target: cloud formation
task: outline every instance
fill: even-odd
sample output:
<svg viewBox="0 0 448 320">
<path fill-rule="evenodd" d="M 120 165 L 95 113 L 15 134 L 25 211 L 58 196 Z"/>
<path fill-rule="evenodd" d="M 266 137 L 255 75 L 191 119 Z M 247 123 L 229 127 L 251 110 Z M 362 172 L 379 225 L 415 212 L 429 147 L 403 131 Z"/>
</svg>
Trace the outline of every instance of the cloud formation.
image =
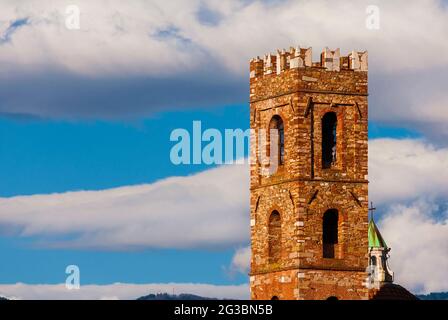
<svg viewBox="0 0 448 320">
<path fill-rule="evenodd" d="M 76 2 L 80 12 L 80 30 L 72 30 L 66 27 L 66 23 L 72 12 L 66 12 L 68 4 L 46 0 L 38 7 L 32 5 L 32 0 L 2 2 L 2 16 L 0 32 L 9 36 L 0 56 L 1 61 L 8 61 L 10 67 L 21 69 L 57 67 L 74 73 L 92 76 L 123 73 L 161 75 L 177 74 L 181 71 L 194 71 L 209 63 L 217 63 L 240 75 L 247 75 L 247 60 L 255 55 L 300 42 L 304 45 L 329 46 L 341 46 L 346 50 L 370 48 L 374 58 L 373 63 L 380 71 L 415 70 L 448 65 L 448 58 L 442 55 L 434 60 L 434 52 L 448 52 L 448 44 L 443 40 L 448 23 L 446 19 L 448 12 L 440 1 L 426 0 L 418 2 L 400 1 L 379 1 L 377 5 L 379 10 L 380 26 L 376 33 L 366 27 L 368 1 L 360 1 L 355 4 L 341 1 L 248 1 L 232 0 L 224 2 L 216 0 L 164 1 L 159 0 L 126 2 L 118 1 L 96 1 L 80 0 Z M 424 7 L 426 14 L 422 16 L 421 11 Z M 17 56 L 18 50 L 24 54 Z"/>
<path fill-rule="evenodd" d="M 380 227 L 382 233 L 391 249 L 391 267 L 395 274 L 395 281 L 418 293 L 442 292 L 448 290 L 448 279 L 445 274 L 448 269 L 448 212 L 446 208 L 447 202 L 444 203 L 445 209 L 434 202 L 427 199 L 420 199 L 408 205 L 393 205 L 386 214 L 381 222 Z"/>
<path fill-rule="evenodd" d="M 194 283 L 168 283 L 140 284 L 118 283 L 107 285 L 81 285 L 80 290 L 68 290 L 64 284 L 31 284 L 17 283 L 15 284 L 0 284 L 0 296 L 6 297 L 10 299 L 43 300 L 120 300 L 134 300 L 138 298 L 149 294 L 166 293 L 172 293 L 174 289 L 174 294 L 188 293 L 206 297 L 210 297 L 222 299 L 249 299 L 249 288 L 247 284 L 237 285 L 218 285 Z"/>
<path fill-rule="evenodd" d="M 231 262 L 229 269 L 230 273 L 237 272 L 247 275 L 249 271 L 250 267 L 251 249 L 250 245 L 245 247 L 243 247 L 236 250 Z"/>
<path fill-rule="evenodd" d="M 38 195 L 8 198 L 0 198 L 0 225 L 6 226 L 5 230 L 15 230 L 19 236 L 39 236 L 46 245 L 52 247 L 79 248 L 97 248 L 119 250 L 137 248 L 212 248 L 231 247 L 246 241 L 249 230 L 249 183 L 247 166 L 235 165 L 216 168 L 192 176 L 170 178 L 148 185 L 131 186 L 101 191 L 84 191 L 59 194 Z"/>
<path fill-rule="evenodd" d="M 218 167 L 192 176 L 171 178 L 147 185 L 125 187 L 101 191 L 86 191 L 57 194 L 0 198 L 0 229 L 22 237 L 33 236 L 41 240 L 43 245 L 53 247 L 76 248 L 99 248 L 113 250 L 123 250 L 131 248 L 238 248 L 226 271 L 246 274 L 249 267 L 250 248 L 246 246 L 249 240 L 249 181 L 247 164 Z M 392 259 L 398 282 L 415 292 L 425 292 L 448 289 L 444 273 L 448 262 L 446 256 L 448 239 L 446 201 L 448 186 L 447 167 L 448 149 L 435 147 L 424 140 L 413 139 L 373 139 L 369 143 L 370 193 L 369 198 L 384 212 L 380 217 L 380 229 L 392 250 Z"/>
<path fill-rule="evenodd" d="M 344 53 L 354 50 L 369 50 L 371 106 L 371 119 L 414 128 L 442 140 L 448 133 L 443 125 L 448 119 L 445 111 L 448 98 L 443 84 L 447 82 L 448 64 L 448 45 L 445 39 L 448 28 L 448 7 L 438 0 L 410 1 L 377 1 L 380 17 L 380 30 L 370 30 L 365 27 L 369 14 L 366 10 L 371 1 L 344 2 L 340 1 L 248 1 L 238 0 L 142 1 L 77 1 L 80 11 L 80 30 L 70 30 L 65 27 L 66 4 L 50 0 L 43 0 L 38 8 L 29 0 L 2 2 L 0 24 L 0 61 L 3 67 L 0 71 L 0 113 L 32 115 L 42 117 L 77 117 L 98 118 L 143 116 L 168 108 L 172 109 L 246 103 L 248 98 L 248 60 L 254 56 L 292 45 L 313 46 L 316 61 L 323 46 L 340 47 Z"/>
<path fill-rule="evenodd" d="M 369 142 L 369 198 L 376 203 L 381 205 L 405 201 L 410 201 L 421 197 L 444 198 L 448 198 L 448 148 L 438 148 L 423 140 L 407 139 L 374 139 Z"/>
<path fill-rule="evenodd" d="M 240 165 L 226 165 L 186 177 L 173 177 L 150 184 L 123 187 L 99 191 L 81 191 L 56 194 L 21 196 L 0 199 L 0 224 L 22 236 L 40 236 L 51 246 L 116 249 L 139 248 L 192 248 L 245 246 L 249 239 L 249 173 L 248 164 Z M 443 198 L 448 197 L 448 149 L 435 147 L 423 140 L 409 139 L 373 139 L 369 145 L 369 161 L 370 199 L 380 206 L 384 206 L 396 203 L 408 203 L 422 197 Z M 247 252 L 242 250 L 235 259 L 235 267 L 240 268 L 243 258 Z M 64 241 L 60 236 L 69 236 Z"/>
</svg>

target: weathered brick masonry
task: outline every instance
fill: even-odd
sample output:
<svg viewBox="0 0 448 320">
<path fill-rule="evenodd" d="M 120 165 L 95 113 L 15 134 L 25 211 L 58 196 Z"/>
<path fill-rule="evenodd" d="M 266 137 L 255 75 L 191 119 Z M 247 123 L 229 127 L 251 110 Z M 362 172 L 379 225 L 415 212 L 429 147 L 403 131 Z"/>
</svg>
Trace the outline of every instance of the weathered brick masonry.
<svg viewBox="0 0 448 320">
<path fill-rule="evenodd" d="M 340 57 L 339 50 L 323 50 L 320 62 L 311 62 L 311 49 L 293 48 L 289 51 L 254 59 L 250 63 L 250 98 L 251 128 L 256 131 L 251 146 L 251 230 L 252 248 L 251 271 L 251 299 L 326 299 L 331 296 L 340 299 L 368 299 L 368 289 L 363 285 L 366 275 L 368 244 L 368 109 L 367 52 L 353 52 L 345 57 Z M 260 129 L 268 130 L 272 119 L 277 114 L 284 123 L 284 158 L 277 171 L 269 176 L 261 174 L 262 165 L 257 157 L 265 146 L 260 144 L 258 133 Z M 323 116 L 333 112 L 335 136 L 331 165 L 325 165 L 323 158 Z M 337 210 L 337 224 L 327 227 L 337 230 L 336 238 L 327 235 L 328 240 L 324 240 L 324 214 L 331 209 Z M 331 252 L 332 257 L 324 257 L 324 242 Z M 273 218 L 273 212 L 279 215 Z"/>
</svg>

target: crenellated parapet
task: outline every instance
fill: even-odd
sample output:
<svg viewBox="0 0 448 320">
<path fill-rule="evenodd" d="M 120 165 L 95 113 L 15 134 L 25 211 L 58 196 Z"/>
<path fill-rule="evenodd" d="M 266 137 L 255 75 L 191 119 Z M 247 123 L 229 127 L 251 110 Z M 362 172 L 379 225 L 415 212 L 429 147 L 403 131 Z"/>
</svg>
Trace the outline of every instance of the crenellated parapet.
<svg viewBox="0 0 448 320">
<path fill-rule="evenodd" d="M 341 56 L 339 48 L 331 50 L 327 47 L 322 51 L 320 61 L 316 62 L 312 62 L 312 48 L 291 47 L 289 51 L 284 50 L 277 50 L 277 54 L 267 54 L 262 58 L 258 57 L 251 60 L 250 65 L 250 78 L 273 74 L 280 74 L 285 71 L 300 68 L 320 68 L 329 71 L 351 70 L 356 71 L 368 71 L 368 51 L 361 52 L 353 51 L 346 56 Z"/>
</svg>

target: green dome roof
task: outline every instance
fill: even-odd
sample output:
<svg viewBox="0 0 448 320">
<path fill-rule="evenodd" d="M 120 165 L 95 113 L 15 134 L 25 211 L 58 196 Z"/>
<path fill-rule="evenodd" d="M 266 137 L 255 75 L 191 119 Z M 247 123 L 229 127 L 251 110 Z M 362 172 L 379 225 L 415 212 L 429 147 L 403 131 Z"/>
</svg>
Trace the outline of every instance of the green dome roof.
<svg viewBox="0 0 448 320">
<path fill-rule="evenodd" d="M 388 248 L 386 243 L 379 231 L 373 219 L 371 219 L 368 226 L 368 237 L 369 247 Z"/>
</svg>

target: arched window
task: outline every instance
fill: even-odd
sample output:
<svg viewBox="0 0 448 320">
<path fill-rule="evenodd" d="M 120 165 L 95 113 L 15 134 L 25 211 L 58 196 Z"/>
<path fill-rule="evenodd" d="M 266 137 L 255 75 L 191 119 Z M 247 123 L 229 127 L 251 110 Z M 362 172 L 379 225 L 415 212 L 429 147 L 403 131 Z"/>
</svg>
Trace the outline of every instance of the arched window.
<svg viewBox="0 0 448 320">
<path fill-rule="evenodd" d="M 377 262 L 376 256 L 371 256 L 370 261 L 371 266 L 375 266 L 376 268 Z"/>
<path fill-rule="evenodd" d="M 323 218 L 323 258 L 335 258 L 335 248 L 338 242 L 338 211 L 335 209 L 330 209 L 325 212 Z"/>
<path fill-rule="evenodd" d="M 278 161 L 278 164 L 281 165 L 284 163 L 284 141 L 285 143 L 284 134 L 284 125 L 283 121 L 281 117 L 275 114 L 272 118 L 269 124 L 270 133 L 269 134 L 269 156 L 275 156 L 274 161 Z M 271 144 L 271 142 L 273 143 L 277 142 L 277 155 L 272 154 L 271 150 L 275 150 Z"/>
<path fill-rule="evenodd" d="M 331 296 L 329 297 L 325 300 L 332 301 L 338 301 L 339 299 L 335 296 Z"/>
<path fill-rule="evenodd" d="M 277 296 L 272 296 L 271 300 L 279 300 L 279 297 Z"/>
<path fill-rule="evenodd" d="M 280 215 L 277 211 L 273 211 L 269 217 L 268 234 L 269 258 L 270 263 L 280 261 L 281 251 L 281 220 Z"/>
<path fill-rule="evenodd" d="M 323 116 L 322 121 L 322 168 L 330 168 L 336 161 L 336 155 L 337 139 L 336 135 L 337 123 L 337 118 L 335 112 L 328 112 Z"/>
</svg>

